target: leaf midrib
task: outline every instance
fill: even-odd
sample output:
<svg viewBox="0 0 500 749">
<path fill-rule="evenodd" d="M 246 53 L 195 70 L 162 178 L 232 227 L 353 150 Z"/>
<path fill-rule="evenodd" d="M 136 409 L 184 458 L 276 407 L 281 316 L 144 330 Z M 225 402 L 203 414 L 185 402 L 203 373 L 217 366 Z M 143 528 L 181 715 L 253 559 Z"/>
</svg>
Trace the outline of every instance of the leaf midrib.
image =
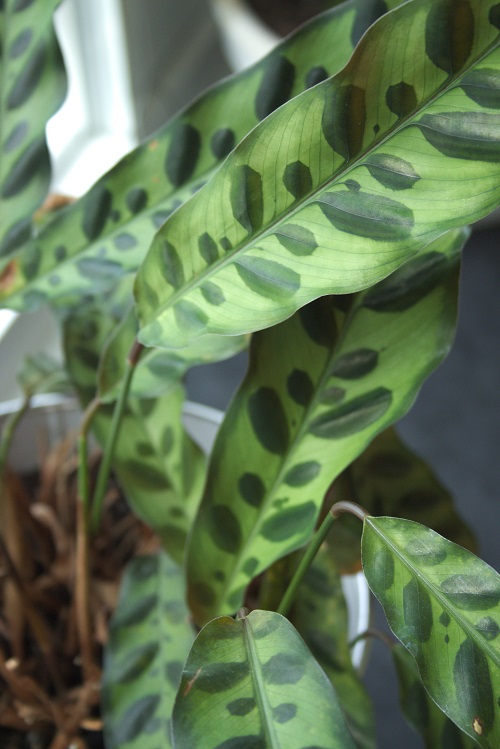
<svg viewBox="0 0 500 749">
<path fill-rule="evenodd" d="M 307 431 L 325 385 L 330 376 L 331 365 L 336 356 L 348 330 L 351 314 L 354 315 L 355 303 L 344 320 L 342 331 L 334 345 L 332 353 L 328 358 L 323 367 L 324 371 L 320 378 L 318 386 L 313 397 L 304 412 L 301 424 L 296 433 L 291 445 L 284 458 L 269 491 L 266 492 L 266 500 L 259 509 L 254 525 L 243 546 L 236 556 L 235 560 L 231 567 L 231 574 L 226 576 L 218 600 L 218 606 L 222 605 L 236 589 L 233 584 L 236 577 L 240 574 L 243 563 L 249 558 L 248 549 L 259 534 L 270 507 L 279 487 L 284 483 L 284 477 Z"/>
<path fill-rule="evenodd" d="M 140 326 L 145 327 L 168 311 L 174 304 L 217 273 L 226 266 L 230 265 L 261 241 L 274 233 L 279 226 L 310 205 L 326 189 L 336 185 L 339 180 L 345 180 L 346 176 L 393 137 L 406 128 L 414 125 L 413 121 L 442 96 L 447 94 L 456 87 L 456 83 L 468 72 L 473 69 L 491 54 L 500 45 L 499 39 L 489 45 L 484 52 L 469 62 L 467 66 L 453 76 L 449 76 L 438 89 L 407 117 L 400 118 L 386 133 L 360 154 L 352 159 L 347 160 L 333 177 L 321 183 L 299 204 L 294 203 L 269 223 L 265 229 L 252 235 L 230 253 L 220 258 L 205 269 L 194 275 L 190 281 L 174 291 L 168 299 L 160 305 L 152 316 Z M 228 158 L 232 158 L 254 131 L 250 131 L 244 138 Z M 382 17 L 399 12 L 407 3 L 403 3 Z M 342 75 L 347 66 L 343 70 L 326 80 L 325 84 Z M 293 101 L 309 94 L 308 89 L 289 101 Z M 269 119 L 279 115 L 279 108 L 269 115 Z M 209 181 L 203 189 L 207 189 L 211 186 Z M 319 88 L 324 84 L 320 83 L 313 88 Z"/>
<path fill-rule="evenodd" d="M 241 620 L 245 646 L 250 667 L 250 671 L 260 717 L 267 749 L 279 748 L 278 738 L 275 731 L 272 710 L 267 698 L 264 680 L 260 663 L 254 641 L 252 627 L 247 615 Z"/>
<path fill-rule="evenodd" d="M 391 540 L 389 536 L 384 534 L 377 526 L 370 522 L 375 518 L 368 517 L 366 520 L 370 527 L 394 553 L 405 568 L 423 584 L 426 589 L 439 603 L 446 612 L 451 615 L 456 622 L 470 639 L 478 646 L 481 651 L 486 651 L 493 663 L 500 668 L 500 655 L 493 650 L 491 645 L 487 639 L 482 637 L 468 619 L 463 616 L 459 610 L 452 605 L 445 595 L 423 574 L 419 568 L 414 566 Z"/>
<path fill-rule="evenodd" d="M 351 330 L 353 321 L 360 308 L 360 295 L 364 292 L 357 292 L 349 309 L 343 320 L 341 330 L 330 354 L 324 365 L 322 374 L 315 389 L 313 397 L 304 411 L 300 426 L 274 480 L 270 489 L 266 494 L 266 501 L 262 503 L 252 530 L 231 567 L 231 574 L 226 577 L 222 591 L 218 598 L 219 604 L 224 603 L 237 588 L 233 583 L 236 577 L 240 574 L 242 566 L 249 556 L 248 550 L 255 538 L 259 534 L 278 489 L 283 485 L 285 475 L 293 461 L 296 453 L 300 448 L 304 438 L 308 433 L 311 422 L 317 415 L 317 411 L 321 405 L 321 396 L 331 377 L 331 371 L 333 363 L 340 353 L 345 341 Z M 413 387 L 407 391 L 406 401 L 411 398 L 415 388 L 413 379 Z M 330 481 L 334 481 L 339 474 L 333 473 Z M 385 422 L 380 424 L 379 432 L 385 427 Z M 365 439 L 361 446 L 361 452 L 367 440 Z M 321 470 L 325 469 L 325 463 L 321 463 Z M 429 365 L 427 369 L 432 370 L 433 366 Z M 389 411 L 384 416 L 388 415 L 393 411 Z"/>
</svg>

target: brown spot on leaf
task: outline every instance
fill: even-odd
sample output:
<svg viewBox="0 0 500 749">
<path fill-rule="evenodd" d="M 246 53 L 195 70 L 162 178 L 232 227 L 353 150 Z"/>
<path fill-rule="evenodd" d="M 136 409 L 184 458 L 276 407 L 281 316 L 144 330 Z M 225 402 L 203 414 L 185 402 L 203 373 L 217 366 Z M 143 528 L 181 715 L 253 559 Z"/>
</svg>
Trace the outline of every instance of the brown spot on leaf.
<svg viewBox="0 0 500 749">
<path fill-rule="evenodd" d="M 17 273 L 17 261 L 12 261 L 8 264 L 0 274 L 0 291 L 8 291 L 14 283 L 16 279 Z"/>
<path fill-rule="evenodd" d="M 481 736 L 483 733 L 483 725 L 481 719 L 477 717 L 475 717 L 473 721 L 472 727 L 475 732 L 476 733 Z"/>
<path fill-rule="evenodd" d="M 194 685 L 194 684 L 198 678 L 203 668 L 199 667 L 193 678 L 187 681 L 187 683 L 183 693 L 183 698 L 185 698 L 189 693 Z"/>
</svg>

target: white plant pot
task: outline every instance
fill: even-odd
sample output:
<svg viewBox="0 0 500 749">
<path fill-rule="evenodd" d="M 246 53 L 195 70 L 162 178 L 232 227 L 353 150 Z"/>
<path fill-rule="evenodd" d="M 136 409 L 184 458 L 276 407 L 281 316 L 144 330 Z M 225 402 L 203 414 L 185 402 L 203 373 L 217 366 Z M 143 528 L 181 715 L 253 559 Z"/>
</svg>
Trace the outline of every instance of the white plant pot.
<svg viewBox="0 0 500 749">
<path fill-rule="evenodd" d="M 42 454 L 55 445 L 62 436 L 72 431 L 77 432 L 80 418 L 80 410 L 75 400 L 51 394 L 33 397 L 31 409 L 25 413 L 17 428 L 9 456 L 9 465 L 17 471 L 24 472 L 37 470 L 42 447 Z M 370 593 L 363 573 L 342 577 L 342 585 L 348 607 L 348 634 L 350 641 L 370 626 Z M 210 451 L 223 416 L 221 411 L 199 404 L 187 402 L 184 411 L 184 420 L 187 431 L 206 453 Z M 366 641 L 362 640 L 352 650 L 353 663 L 360 671 L 364 667 L 367 655 Z M 18 400 L 0 403 L 0 434 L 8 416 L 17 411 L 22 403 Z"/>
</svg>

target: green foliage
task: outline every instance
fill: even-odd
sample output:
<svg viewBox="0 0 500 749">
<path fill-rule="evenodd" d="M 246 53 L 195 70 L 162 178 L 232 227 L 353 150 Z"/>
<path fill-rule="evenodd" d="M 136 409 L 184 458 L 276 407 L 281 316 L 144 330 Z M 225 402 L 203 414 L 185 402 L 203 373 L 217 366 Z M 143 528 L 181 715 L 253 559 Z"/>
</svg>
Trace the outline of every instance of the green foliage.
<svg viewBox="0 0 500 749">
<path fill-rule="evenodd" d="M 207 333 L 238 334 L 273 325 L 316 297 L 332 293 L 345 294 L 367 287 L 386 277 L 446 230 L 485 216 L 500 200 L 500 119 L 497 95 L 500 65 L 496 0 L 463 1 L 460 14 L 448 0 L 413 0 L 381 18 L 363 37 L 346 67 L 339 74 L 302 93 L 268 117 L 239 144 L 210 181 L 163 225 L 138 273 L 135 288 L 140 325 L 139 341 L 149 346 L 180 347 Z"/>
<path fill-rule="evenodd" d="M 144 737 L 162 749 L 170 749 L 170 717 L 184 662 L 194 638 L 184 601 L 184 586 L 181 570 L 163 553 L 152 556 L 135 558 L 128 567 L 122 585 L 119 602 L 111 623 L 103 675 L 103 713 L 105 720 L 105 737 L 107 749 L 144 749 Z"/>
<path fill-rule="evenodd" d="M 41 232 L 38 238 L 27 245 L 9 268 L 8 278 L 0 291 L 0 300 L 15 309 L 30 309 L 49 299 L 63 302 L 73 293 L 91 292 L 111 286 L 126 273 L 138 268 L 156 231 L 172 213 L 206 182 L 236 144 L 256 125 L 272 111 L 308 87 L 337 72 L 348 60 L 356 43 L 369 24 L 389 8 L 399 4 L 400 0 L 351 0 L 345 5 L 319 18 L 239 77 L 229 78 L 202 96 L 149 140 L 128 155 L 93 187 L 86 196 L 63 212 Z M 38 3 L 38 7 L 46 7 L 47 19 L 51 11 L 46 2 Z"/>
<path fill-rule="evenodd" d="M 494 570 L 468 551 L 448 541 L 433 531 L 410 521 L 392 518 L 368 518 L 364 524 L 362 547 L 364 571 L 369 585 L 384 607 L 390 625 L 396 635 L 416 660 L 423 683 L 434 701 L 461 729 L 486 749 L 495 749 L 500 743 L 500 719 L 497 703 L 500 687 L 500 577 Z"/>
<path fill-rule="evenodd" d="M 232 613 L 242 605 L 244 592 L 250 581 L 277 559 L 304 545 L 312 533 L 325 494 L 332 480 L 365 449 L 371 438 L 406 412 L 427 373 L 441 360 L 450 345 L 454 330 L 457 292 L 457 264 L 465 233 L 458 230 L 437 239 L 417 258 L 386 281 L 345 301 L 332 296 L 311 304 L 285 322 L 253 336 L 248 373 L 226 415 L 212 454 L 204 496 L 191 536 L 187 563 L 190 605 L 199 624 L 216 615 Z"/>
<path fill-rule="evenodd" d="M 372 707 L 350 656 L 339 569 L 359 566 L 359 532 L 341 520 L 326 540 L 299 588 L 288 621 L 274 611 L 300 562 L 303 548 L 334 499 L 355 499 L 373 516 L 364 521 L 362 551 L 364 572 L 404 647 L 393 650 L 401 685 L 402 707 L 429 747 L 497 747 L 500 742 L 498 703 L 500 692 L 500 585 L 498 575 L 473 555 L 414 521 L 418 520 L 470 548 L 475 544 L 445 491 L 422 461 L 411 454 L 388 427 L 409 410 L 424 379 L 448 353 L 455 325 L 460 252 L 469 232 L 461 227 L 500 205 L 500 4 L 495 0 L 351 0 L 312 21 L 258 64 L 213 88 L 120 162 L 81 199 L 33 228 L 32 215 L 46 193 L 47 160 L 42 128 L 61 97 L 64 78 L 50 20 L 57 0 L 6 0 L 0 4 L 2 160 L 0 186 L 0 300 L 21 311 L 49 301 L 62 321 L 67 372 L 84 406 L 97 404 L 91 427 L 103 445 L 113 433 L 113 402 L 126 401 L 111 465 L 133 511 L 155 530 L 165 551 L 133 561 L 127 570 L 105 657 L 103 714 L 108 749 L 139 749 L 148 741 L 156 749 L 375 749 Z M 184 376 L 191 367 L 231 356 L 247 346 L 251 334 L 249 371 L 225 416 L 209 464 L 183 428 Z M 31 361 L 23 377 L 29 392 L 55 375 L 51 364 Z M 129 394 L 123 384 L 132 366 L 136 369 Z"/>
<path fill-rule="evenodd" d="M 202 746 L 207 749 L 312 749 L 313 745 L 327 749 L 355 749 L 331 685 L 290 623 L 275 612 L 254 611 L 236 618 L 222 617 L 210 622 L 199 634 L 187 659 L 173 713 L 173 735 L 175 749 L 189 749 Z M 300 695 L 307 695 L 307 699 L 300 699 Z"/>
<path fill-rule="evenodd" d="M 30 236 L 32 215 L 46 197 L 50 179 L 50 163 L 45 136 L 46 123 L 60 105 L 65 94 L 66 80 L 62 61 L 52 25 L 52 15 L 61 0 L 25 3 L 20 0 L 6 0 L 0 6 L 0 43 L 2 52 L 0 86 L 1 155 L 0 168 L 0 260 L 10 254 Z"/>
</svg>

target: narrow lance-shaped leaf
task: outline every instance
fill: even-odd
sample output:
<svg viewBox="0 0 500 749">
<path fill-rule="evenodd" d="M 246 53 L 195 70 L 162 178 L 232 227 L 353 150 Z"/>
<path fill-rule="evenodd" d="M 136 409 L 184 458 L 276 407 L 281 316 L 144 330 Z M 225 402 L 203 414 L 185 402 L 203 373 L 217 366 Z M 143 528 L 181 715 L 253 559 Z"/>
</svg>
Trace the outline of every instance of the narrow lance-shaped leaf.
<svg viewBox="0 0 500 749">
<path fill-rule="evenodd" d="M 182 572 L 163 552 L 152 556 L 135 558 L 128 566 L 122 583 L 119 602 L 110 625 L 108 642 L 105 650 L 102 686 L 102 706 L 106 749 L 144 749 L 145 738 L 160 749 L 170 749 L 170 717 L 184 664 L 194 638 L 194 633 L 184 601 L 184 586 Z"/>
<path fill-rule="evenodd" d="M 45 126 L 62 102 L 66 88 L 66 79 L 62 60 L 52 24 L 52 15 L 61 0 L 36 0 L 30 3 L 19 0 L 7 0 L 1 4 L 0 13 L 1 74 L 0 81 L 0 260 L 29 238 L 32 214 L 45 198 L 50 182 L 50 161 L 45 136 Z M 12 282 L 11 271 L 0 276 L 0 288 Z"/>
<path fill-rule="evenodd" d="M 379 434 L 360 456 L 350 465 L 332 488 L 331 506 L 335 500 L 348 496 L 372 515 L 398 517 L 418 522 L 429 527 L 450 540 L 475 552 L 477 547 L 473 534 L 456 510 L 451 494 L 441 483 L 424 460 L 409 449 L 402 441 L 394 429 L 390 428 Z M 347 573 L 361 570 L 361 552 L 360 543 L 362 528 L 357 518 L 345 515 L 330 531 L 328 541 L 341 571 Z"/>
<path fill-rule="evenodd" d="M 239 141 L 263 118 L 290 98 L 339 70 L 347 61 L 357 41 L 369 25 L 388 9 L 399 4 L 400 0 L 352 0 L 314 20 L 260 62 L 240 75 L 226 80 L 196 100 L 193 104 L 125 158 L 96 184 L 84 197 L 59 216 L 4 269 L 0 297 L 7 305 L 17 309 L 32 308 L 47 299 L 62 301 L 72 293 L 95 293 L 97 283 L 100 288 L 112 285 L 123 273 L 137 269 L 156 231 L 171 213 L 186 200 L 202 185 Z M 219 251 L 208 241 L 202 250 L 207 258 Z"/>
<path fill-rule="evenodd" d="M 432 698 L 453 722 L 485 749 L 496 749 L 500 743 L 500 577 L 492 568 L 469 552 L 417 523 L 393 518 L 367 518 L 364 523 L 362 546 L 364 572 L 371 588 L 382 604 L 392 630 L 416 660 L 423 683 Z"/>
<path fill-rule="evenodd" d="M 290 615 L 290 620 L 297 629 L 315 657 L 330 679 L 335 689 L 349 729 L 358 749 L 376 749 L 373 707 L 370 698 L 352 663 L 348 639 L 348 614 L 346 604 L 342 590 L 341 581 L 329 549 L 323 546 L 318 553 L 298 590 Z"/>
<path fill-rule="evenodd" d="M 197 746 L 206 749 L 329 749 L 356 749 L 346 726 L 333 687 L 291 624 L 280 615 L 272 612 L 256 611 L 236 620 L 224 617 L 212 621 L 199 633 L 188 658 L 173 711 L 173 735 L 175 749 L 192 749 Z"/>
<path fill-rule="evenodd" d="M 249 371 L 227 413 L 214 446 L 203 499 L 190 538 L 187 561 L 190 605 L 199 624 L 217 615 L 234 612 L 241 606 L 248 583 L 276 560 L 305 544 L 313 531 L 326 492 L 333 479 L 362 452 L 375 435 L 407 411 L 427 374 L 440 362 L 450 346 L 454 330 L 457 295 L 457 266 L 465 232 L 456 231 L 437 239 L 426 252 L 379 285 L 348 300 L 350 308 L 347 314 L 337 307 L 346 300 L 327 297 L 307 306 L 284 323 L 254 335 L 251 346 Z"/>
<path fill-rule="evenodd" d="M 155 399 L 141 399 L 134 397 L 128 400 L 116 448 L 113 467 L 127 499 L 136 514 L 157 532 L 168 551 L 178 561 L 182 560 L 186 535 L 201 496 L 205 471 L 205 459 L 201 451 L 184 430 L 181 418 L 184 396 L 183 388 L 179 384 L 175 389 Z M 97 367 L 102 346 L 114 323 L 114 316 L 109 308 L 109 315 L 103 315 L 100 308 L 92 308 L 86 312 L 80 307 L 78 314 L 65 321 L 65 353 L 70 375 L 85 405 L 95 396 Z M 99 410 L 92 422 L 93 430 L 101 444 L 105 445 L 111 422 L 112 406 L 105 406 Z M 121 313 L 119 304 L 116 313 Z"/>
<path fill-rule="evenodd" d="M 192 346 L 174 352 L 161 349 L 149 349 L 143 352 L 135 371 L 130 392 L 132 396 L 151 398 L 165 393 L 177 387 L 182 378 L 191 367 L 216 361 L 221 361 L 235 355 L 245 349 L 248 344 L 248 336 L 206 336 L 201 340 L 195 341 Z M 100 399 L 104 402 L 111 402 L 118 397 L 126 368 L 127 356 L 136 337 L 138 326 L 133 307 L 118 326 L 107 343 L 101 355 L 98 374 L 98 391 Z"/>
<path fill-rule="evenodd" d="M 408 651 L 399 644 L 395 644 L 391 651 L 399 683 L 399 699 L 401 708 L 408 722 L 424 739 L 426 749 L 477 749 L 477 743 L 458 728 L 437 706 L 423 686 L 420 677 L 415 661 Z"/>
<path fill-rule="evenodd" d="M 413 0 L 387 14 L 369 29 L 343 71 L 293 99 L 266 119 L 235 149 L 209 183 L 168 221 L 158 233 L 138 275 L 135 290 L 141 329 L 139 339 L 148 346 L 183 347 L 194 337 L 209 333 L 238 334 L 276 324 L 312 299 L 330 293 L 350 293 L 374 284 L 387 276 L 445 230 L 476 220 L 500 203 L 500 61 L 498 3 L 493 0 L 461 0 L 458 5 L 450 0 Z"/>
</svg>

